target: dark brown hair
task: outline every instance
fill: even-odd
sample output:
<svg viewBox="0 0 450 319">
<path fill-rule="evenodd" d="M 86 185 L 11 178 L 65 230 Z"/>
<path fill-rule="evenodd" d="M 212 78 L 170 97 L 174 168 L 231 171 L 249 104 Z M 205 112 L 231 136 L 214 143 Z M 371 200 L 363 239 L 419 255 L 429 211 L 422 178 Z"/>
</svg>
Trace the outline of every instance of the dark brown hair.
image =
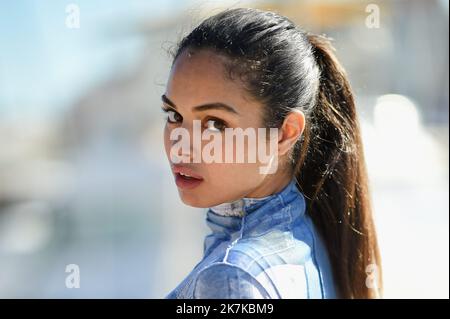
<svg viewBox="0 0 450 319">
<path fill-rule="evenodd" d="M 327 38 L 307 33 L 287 18 L 273 12 L 247 8 L 238 8 L 226 10 L 207 19 L 180 41 L 173 55 L 173 62 L 186 49 L 192 50 L 211 49 L 227 58 L 226 69 L 230 77 L 238 75 L 250 95 L 262 103 L 265 108 L 264 120 L 267 127 L 280 127 L 287 114 L 295 109 L 301 110 L 306 116 L 305 130 L 291 153 L 292 170 L 296 177 L 299 190 L 304 194 L 307 204 L 307 210 L 324 239 L 330 256 L 339 296 L 343 298 L 377 298 L 381 292 L 381 263 L 372 214 L 369 188 L 359 124 L 352 92 L 346 73 L 334 54 L 334 49 Z M 375 269 L 376 277 L 374 283 L 367 272 Z"/>
</svg>

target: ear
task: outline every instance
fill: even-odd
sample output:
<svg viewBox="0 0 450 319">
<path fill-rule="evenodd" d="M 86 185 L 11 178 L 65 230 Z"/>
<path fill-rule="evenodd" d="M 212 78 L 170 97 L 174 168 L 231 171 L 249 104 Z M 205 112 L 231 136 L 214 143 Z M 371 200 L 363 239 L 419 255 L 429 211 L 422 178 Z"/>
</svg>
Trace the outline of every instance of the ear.
<svg viewBox="0 0 450 319">
<path fill-rule="evenodd" d="M 283 155 L 289 152 L 289 151 L 295 144 L 301 136 L 304 130 L 305 124 L 305 116 L 303 112 L 299 110 L 292 110 L 286 117 L 284 121 L 282 126 L 279 131 L 278 152 L 279 155 Z"/>
</svg>

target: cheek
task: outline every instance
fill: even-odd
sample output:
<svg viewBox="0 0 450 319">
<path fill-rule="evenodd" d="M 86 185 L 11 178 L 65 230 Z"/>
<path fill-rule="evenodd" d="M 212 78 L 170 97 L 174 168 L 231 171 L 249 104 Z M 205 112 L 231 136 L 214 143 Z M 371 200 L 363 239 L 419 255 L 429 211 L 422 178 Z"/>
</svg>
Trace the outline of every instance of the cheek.
<svg viewBox="0 0 450 319">
<path fill-rule="evenodd" d="M 208 175 L 214 186 L 220 187 L 226 184 L 227 187 L 240 188 L 251 188 L 259 184 L 265 177 L 259 170 L 266 165 L 259 159 L 258 148 L 259 143 L 265 143 L 265 140 L 261 141 L 255 140 L 249 146 L 249 142 L 246 138 L 243 145 L 239 145 L 236 141 L 227 141 L 227 143 L 223 137 L 222 144 L 222 157 L 223 163 L 217 163 L 205 164 L 204 168 L 208 170 Z M 225 153 L 229 154 L 229 159 L 232 158 L 234 163 L 225 161 Z"/>
<path fill-rule="evenodd" d="M 166 154 L 169 159 L 169 154 L 171 145 L 170 136 L 170 130 L 167 124 L 166 124 L 164 128 L 164 145 Z"/>
<path fill-rule="evenodd" d="M 207 170 L 207 174 L 209 178 L 208 183 L 212 189 L 216 189 L 218 193 L 222 192 L 227 193 L 231 191 L 244 192 L 253 188 L 261 182 L 263 178 L 263 175 L 259 174 L 259 169 L 260 165 L 256 163 L 235 164 L 231 163 L 225 163 L 221 164 L 214 163 L 210 164 L 206 164 L 204 168 Z"/>
<path fill-rule="evenodd" d="M 261 175 L 258 174 L 259 170 L 257 164 L 216 164 L 208 164 L 206 168 L 208 172 L 209 179 L 204 190 L 207 194 L 203 197 L 208 200 L 210 206 L 225 202 L 229 202 L 245 196 L 256 188 L 261 182 Z"/>
</svg>

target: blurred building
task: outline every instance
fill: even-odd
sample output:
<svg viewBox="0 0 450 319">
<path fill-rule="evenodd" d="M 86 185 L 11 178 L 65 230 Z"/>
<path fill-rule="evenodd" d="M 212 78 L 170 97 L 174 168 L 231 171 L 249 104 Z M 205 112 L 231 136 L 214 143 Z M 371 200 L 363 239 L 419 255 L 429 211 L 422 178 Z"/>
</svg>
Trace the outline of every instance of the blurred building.
<svg viewBox="0 0 450 319">
<path fill-rule="evenodd" d="M 180 202 L 163 149 L 162 137 L 163 117 L 160 110 L 160 96 L 164 91 L 171 63 L 168 51 L 204 17 L 216 13 L 231 4 L 218 2 L 208 5 L 198 2 L 175 6 L 166 13 L 119 21 L 115 30 L 104 35 L 105 46 L 114 42 L 137 37 L 142 43 L 130 63 L 124 63 L 119 55 L 113 55 L 109 62 L 112 71 L 105 77 L 84 89 L 57 115 L 37 119 L 14 113 L 0 119 L 0 297 L 144 297 L 161 298 L 178 283 L 201 257 L 203 236 L 208 232 L 204 223 L 204 211 L 187 207 Z M 380 10 L 380 28 L 368 28 L 366 24 L 368 1 L 322 1 L 245 2 L 238 5 L 277 11 L 313 32 L 326 34 L 334 38 L 339 57 L 346 68 L 355 92 L 362 123 L 384 266 L 387 297 L 448 297 L 448 4 L 444 1 L 375 1 Z M 424 250 L 432 254 L 436 272 L 426 279 L 418 277 L 414 254 Z M 72 263 L 80 265 L 81 289 L 66 289 L 65 266 Z"/>
</svg>

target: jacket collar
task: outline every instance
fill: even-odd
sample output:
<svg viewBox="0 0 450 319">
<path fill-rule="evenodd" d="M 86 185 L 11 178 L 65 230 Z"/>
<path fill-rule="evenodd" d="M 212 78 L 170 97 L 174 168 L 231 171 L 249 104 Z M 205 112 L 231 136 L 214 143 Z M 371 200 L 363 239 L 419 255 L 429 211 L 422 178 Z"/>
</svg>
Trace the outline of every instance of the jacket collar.
<svg viewBox="0 0 450 319">
<path fill-rule="evenodd" d="M 271 228 L 287 226 L 294 220 L 304 215 L 305 211 L 305 200 L 303 195 L 297 188 L 295 179 L 292 179 L 281 191 L 263 198 L 243 198 L 234 202 L 221 204 L 208 209 L 206 220 L 208 227 L 215 233 L 223 233 L 229 235 L 237 231 L 241 230 L 243 235 L 260 233 L 264 233 Z"/>
</svg>

